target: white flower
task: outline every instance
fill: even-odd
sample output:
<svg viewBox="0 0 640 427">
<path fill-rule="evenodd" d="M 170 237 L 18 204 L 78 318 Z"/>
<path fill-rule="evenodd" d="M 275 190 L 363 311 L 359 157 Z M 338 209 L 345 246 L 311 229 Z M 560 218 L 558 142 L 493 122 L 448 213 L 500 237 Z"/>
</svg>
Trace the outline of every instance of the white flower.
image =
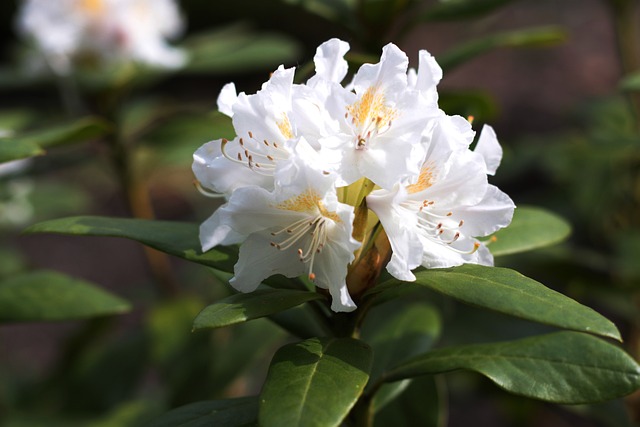
<svg viewBox="0 0 640 427">
<path fill-rule="evenodd" d="M 358 296 L 375 278 L 388 254 L 368 252 L 377 237 L 387 235 L 393 253 L 386 269 L 400 280 L 416 280 L 411 270 L 421 265 L 429 268 L 454 266 L 469 262 L 492 265 L 491 252 L 476 238 L 485 236 L 510 223 L 514 208 L 512 200 L 488 182 L 487 175 L 495 173 L 503 154 L 492 128 L 485 127 L 474 152 L 469 149 L 475 135 L 467 119 L 448 116 L 437 107 L 437 87 L 443 72 L 429 52 L 420 51 L 418 70 L 407 70 L 407 56 L 391 43 L 384 48 L 379 64 L 364 64 L 347 87 L 341 86 L 348 70 L 344 57 L 350 45 L 334 38 L 318 47 L 314 60 L 317 72 L 304 84 L 293 84 L 294 70 L 279 67 L 256 94 L 237 93 L 234 84 L 224 86 L 218 99 L 219 111 L 231 117 L 237 136 L 232 141 L 218 140 L 207 143 L 195 152 L 193 169 L 203 194 L 221 194 L 229 200 L 199 227 L 203 252 L 216 246 L 241 243 L 240 254 L 231 283 L 238 291 L 251 292 L 266 278 L 277 273 L 289 277 L 306 275 L 320 287 L 330 289 L 333 311 L 350 311 L 356 308 L 347 286 Z M 371 264 L 367 254 L 377 256 L 373 272 L 361 267 Z M 379 235 L 378 220 L 386 234 Z M 367 215 L 368 208 L 377 215 Z M 377 189 L 363 199 L 377 185 Z"/>
<path fill-rule="evenodd" d="M 354 77 L 353 92 L 335 84 L 325 107 L 339 124 L 337 132 L 320 140 L 325 160 L 339 173 L 339 185 L 349 185 L 364 176 L 383 188 L 391 189 L 398 181 L 417 176 L 424 153 L 420 136 L 439 110 L 423 96 L 419 96 L 420 90 L 409 86 L 407 75 L 408 60 L 405 54 L 393 44 L 385 45 L 379 64 L 364 64 Z"/>
<path fill-rule="evenodd" d="M 240 187 L 233 192 L 228 203 L 215 212 L 210 222 L 218 226 L 211 230 L 205 223 L 201 229 L 201 239 L 207 239 L 207 247 L 242 240 L 238 262 L 234 268 L 235 276 L 230 282 L 235 289 L 244 292 L 252 292 L 266 278 L 275 274 L 281 274 L 287 277 L 295 277 L 305 274 L 318 286 L 329 290 L 332 296 L 332 310 L 337 311 L 350 311 L 356 308 L 349 295 L 346 284 L 347 267 L 354 257 L 353 252 L 361 245 L 351 237 L 354 212 L 352 207 L 338 202 L 334 182 L 336 177 L 320 168 L 317 161 L 296 153 L 288 161 L 280 163 L 275 177 L 276 183 L 275 190 L 271 192 L 256 186 Z M 218 234 L 224 238 L 220 242 L 210 238 Z M 234 234 L 231 238 L 228 229 L 232 230 Z"/>
<path fill-rule="evenodd" d="M 391 190 L 376 190 L 367 197 L 367 204 L 377 215 L 388 236 L 393 252 L 387 269 L 395 277 L 402 280 L 416 280 L 411 270 L 421 265 L 428 268 L 450 267 L 469 262 L 493 266 L 493 259 L 487 248 L 475 238 L 490 234 L 510 223 L 515 206 L 508 196 L 487 182 L 487 163 L 499 162 L 493 145 L 483 143 L 483 153 L 470 151 L 460 142 L 465 140 L 465 128 L 458 119 L 449 117 L 438 120 L 418 180 L 409 186 L 398 184 Z"/>
<path fill-rule="evenodd" d="M 249 185 L 256 185 L 269 189 L 273 189 L 273 176 L 276 162 L 288 158 L 293 146 L 298 144 L 295 120 L 292 124 L 292 98 L 294 70 L 280 67 L 256 94 L 250 95 L 244 93 L 236 94 L 234 85 L 226 85 L 221 92 L 218 101 L 219 109 L 231 117 L 238 136 L 230 141 L 223 139 L 212 141 L 202 146 L 194 155 L 193 171 L 201 186 L 213 192 L 229 195 L 237 188 Z"/>
<path fill-rule="evenodd" d="M 23 0 L 23 5 L 18 17 L 17 25 L 20 32 L 32 39 L 45 56 L 55 72 L 68 73 L 75 58 L 82 55 L 89 55 L 108 62 L 137 61 L 158 67 L 174 68 L 182 66 L 186 59 L 185 52 L 167 45 L 166 39 L 177 36 L 182 31 L 183 23 L 176 4 L 173 0 Z"/>
</svg>

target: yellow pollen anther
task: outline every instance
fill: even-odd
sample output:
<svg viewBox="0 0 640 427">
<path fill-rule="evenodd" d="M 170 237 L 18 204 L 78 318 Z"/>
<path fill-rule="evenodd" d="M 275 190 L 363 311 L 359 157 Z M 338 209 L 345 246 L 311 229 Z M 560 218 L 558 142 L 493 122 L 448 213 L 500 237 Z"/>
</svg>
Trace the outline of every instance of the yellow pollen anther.
<svg viewBox="0 0 640 427">
<path fill-rule="evenodd" d="M 312 272 L 308 274 L 310 275 L 308 276 L 310 280 L 314 281 L 316 278 L 316 277 L 315 273 Z"/>
<path fill-rule="evenodd" d="M 471 124 L 472 124 L 474 120 L 474 116 L 473 115 L 469 115 L 467 118 L 468 122 Z"/>
</svg>

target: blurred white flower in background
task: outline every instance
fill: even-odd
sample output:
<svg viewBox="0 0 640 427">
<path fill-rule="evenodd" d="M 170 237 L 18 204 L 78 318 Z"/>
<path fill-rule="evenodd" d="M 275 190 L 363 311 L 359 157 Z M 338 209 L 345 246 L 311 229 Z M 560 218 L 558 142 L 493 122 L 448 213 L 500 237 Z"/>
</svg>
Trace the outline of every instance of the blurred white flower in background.
<svg viewBox="0 0 640 427">
<path fill-rule="evenodd" d="M 30 159 L 24 159 L 4 163 L 0 163 L 0 226 L 8 227 L 12 227 L 24 225 L 32 219 L 34 214 L 34 209 L 30 199 L 32 193 L 34 188 L 34 184 L 32 180 L 28 178 L 15 176 L 27 169 L 31 163 Z"/>
<path fill-rule="evenodd" d="M 24 0 L 16 22 L 18 31 L 33 42 L 55 73 L 66 74 L 72 70 L 75 61 L 84 58 L 110 63 L 116 63 L 133 61 L 164 68 L 178 68 L 186 62 L 185 52 L 168 44 L 167 40 L 179 36 L 184 27 L 184 21 L 174 0 Z"/>
</svg>

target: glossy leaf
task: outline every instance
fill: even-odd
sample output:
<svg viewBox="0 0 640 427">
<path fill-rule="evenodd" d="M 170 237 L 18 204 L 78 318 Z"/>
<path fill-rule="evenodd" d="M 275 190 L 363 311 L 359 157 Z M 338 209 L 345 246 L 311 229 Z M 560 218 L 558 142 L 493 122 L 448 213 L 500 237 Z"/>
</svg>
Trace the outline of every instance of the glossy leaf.
<svg viewBox="0 0 640 427">
<path fill-rule="evenodd" d="M 54 272 L 46 271 L 41 271 L 23 274 L 2 280 L 0 284 L 0 322 L 16 322 L 49 321 L 77 319 L 122 313 L 131 309 L 129 303 L 87 282 Z"/>
<path fill-rule="evenodd" d="M 349 338 L 313 338 L 299 343 L 287 345 L 278 350 L 273 359 L 260 398 L 259 424 L 264 427 L 277 426 L 321 426 L 325 427 L 338 426 L 347 415 L 362 392 L 369 377 L 372 357 L 371 349 L 361 341 Z"/>
<path fill-rule="evenodd" d="M 321 310 L 317 310 L 309 304 L 304 304 L 270 315 L 269 319 L 279 326 L 293 335 L 301 339 L 305 339 L 320 336 L 331 336 L 332 332 L 326 315 Z"/>
<path fill-rule="evenodd" d="M 566 38 L 565 32 L 557 27 L 542 27 L 529 29 L 512 31 L 491 35 L 468 42 L 456 47 L 437 58 L 439 65 L 446 71 L 450 70 L 480 55 L 488 52 L 497 48 L 510 47 L 539 47 L 553 45 L 563 42 Z"/>
<path fill-rule="evenodd" d="M 412 359 L 387 374 L 386 381 L 394 381 L 421 375 L 441 373 L 461 369 L 477 372 L 487 377 L 502 388 L 512 393 L 551 402 L 573 404 L 603 401 L 627 395 L 640 388 L 640 366 L 620 348 L 601 339 L 585 334 L 573 332 L 559 332 L 510 342 L 443 348 Z"/>
<path fill-rule="evenodd" d="M 422 376 L 412 379 L 404 391 L 395 399 L 381 409 L 376 407 L 376 413 L 374 421 L 374 427 L 384 427 L 388 426 L 401 427 L 446 427 L 447 413 L 447 404 L 445 383 L 442 378 L 431 376 Z"/>
<path fill-rule="evenodd" d="M 207 427 L 211 426 L 240 427 L 251 426 L 256 424 L 258 409 L 258 399 L 255 397 L 243 397 L 239 398 L 198 402 L 183 406 L 172 410 L 148 424 L 147 427 L 173 427 L 177 426 L 186 427 Z"/>
<path fill-rule="evenodd" d="M 137 241 L 160 251 L 194 262 L 225 271 L 233 271 L 233 266 L 237 259 L 237 249 L 233 247 L 222 247 L 211 250 L 203 254 L 200 250 L 200 244 L 198 236 L 198 224 L 179 222 L 91 216 L 80 216 L 52 220 L 35 224 L 26 229 L 25 233 L 50 233 L 76 235 L 120 237 Z"/>
<path fill-rule="evenodd" d="M 193 326 L 194 330 L 209 328 L 218 328 L 271 315 L 313 300 L 325 298 L 320 293 L 282 289 L 261 289 L 245 294 L 236 294 L 210 305 L 201 311 L 195 319 Z"/>
<path fill-rule="evenodd" d="M 420 21 L 436 22 L 439 21 L 448 21 L 475 18 L 491 12 L 496 9 L 511 3 L 514 0 L 457 0 L 453 1 L 439 2 L 430 8 L 419 17 Z"/>
<path fill-rule="evenodd" d="M 368 314 L 362 327 L 361 334 L 361 339 L 371 346 L 374 354 L 370 385 L 374 382 L 387 370 L 412 357 L 425 352 L 430 349 L 439 336 L 441 329 L 441 319 L 438 311 L 430 305 L 413 300 L 396 299 L 385 304 L 373 308 Z M 398 382 L 391 384 L 387 384 L 376 393 L 373 404 L 376 409 L 382 407 L 405 389 L 409 382 Z"/>
<path fill-rule="evenodd" d="M 426 352 L 433 344 L 440 334 L 441 328 L 441 321 L 438 311 L 433 307 L 425 303 L 416 304 L 414 300 L 410 305 L 406 301 L 394 300 L 386 304 L 373 308 L 368 314 L 362 327 L 361 334 L 362 340 L 371 346 L 375 356 L 370 375 L 373 382 L 386 370 L 413 356 Z"/>
<path fill-rule="evenodd" d="M 416 283 L 469 304 L 486 308 L 517 317 L 557 327 L 590 333 L 621 340 L 620 334 L 615 325 L 597 312 L 560 293 L 550 289 L 538 282 L 510 269 L 466 264 L 455 268 L 423 270 L 416 274 Z"/>
<path fill-rule="evenodd" d="M 489 244 L 489 248 L 494 256 L 507 255 L 522 252 L 555 244 L 560 242 L 568 237 L 571 231 L 570 225 L 562 218 L 550 212 L 540 208 L 534 207 L 517 207 L 512 222 L 507 228 L 501 230 L 494 234 L 495 240 Z"/>
</svg>

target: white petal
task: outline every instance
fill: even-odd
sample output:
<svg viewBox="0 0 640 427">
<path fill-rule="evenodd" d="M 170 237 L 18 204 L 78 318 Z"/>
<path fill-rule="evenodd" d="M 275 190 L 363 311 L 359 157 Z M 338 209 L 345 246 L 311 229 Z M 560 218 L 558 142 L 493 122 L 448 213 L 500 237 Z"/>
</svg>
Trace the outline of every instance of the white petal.
<svg viewBox="0 0 640 427">
<path fill-rule="evenodd" d="M 305 273 L 304 264 L 298 261 L 295 249 L 291 248 L 288 250 L 281 251 L 271 246 L 268 238 L 259 234 L 253 234 L 244 242 L 240 248 L 238 261 L 234 267 L 234 276 L 229 283 L 237 290 L 243 292 L 250 292 L 256 289 L 263 280 L 275 274 L 281 274 L 287 277 L 297 277 Z"/>
<path fill-rule="evenodd" d="M 353 311 L 356 307 L 349 294 L 346 283 L 347 267 L 350 262 L 353 258 L 353 251 L 352 246 L 343 246 L 334 242 L 329 245 L 325 246 L 315 261 L 314 273 L 316 274 L 315 283 L 322 288 L 329 289 L 332 299 L 331 309 L 335 312 L 346 312 Z"/>
<path fill-rule="evenodd" d="M 221 140 L 215 140 L 207 143 L 200 147 L 193 155 L 193 160 L 192 169 L 196 178 L 202 186 L 214 192 L 228 195 L 235 189 L 243 186 L 256 185 L 269 189 L 273 188 L 273 178 L 256 173 L 243 164 L 236 163 L 223 156 L 221 149 Z M 227 154 L 233 158 L 240 152 L 240 150 L 237 139 L 228 143 L 226 148 Z"/>
<path fill-rule="evenodd" d="M 348 71 L 348 63 L 343 57 L 350 48 L 348 43 L 335 38 L 333 38 L 319 46 L 314 57 L 314 61 L 316 70 L 316 75 L 309 79 L 308 85 L 313 86 L 321 79 L 336 83 L 340 83 L 344 78 Z"/>
<path fill-rule="evenodd" d="M 219 245 L 229 245 L 239 243 L 243 241 L 245 236 L 234 231 L 228 224 L 228 219 L 224 217 L 228 214 L 222 206 L 210 217 L 201 224 L 199 231 L 199 236 L 203 253 Z"/>
<path fill-rule="evenodd" d="M 218 110 L 222 113 L 230 117 L 233 117 L 233 105 L 237 102 L 238 96 L 236 90 L 235 84 L 232 82 L 224 85 L 218 97 L 217 102 Z"/>
<path fill-rule="evenodd" d="M 356 93 L 361 95 L 367 91 L 370 87 L 377 86 L 383 90 L 388 98 L 392 98 L 397 94 L 401 93 L 407 88 L 407 75 L 408 59 L 405 53 L 392 43 L 390 43 L 383 48 L 380 62 L 376 64 L 365 64 L 360 67 L 354 78 L 354 88 Z"/>
<path fill-rule="evenodd" d="M 512 219 L 515 207 L 513 201 L 503 192 L 493 185 L 489 185 L 483 199 L 478 203 L 472 206 L 466 207 L 456 210 L 456 216 L 464 220 L 464 225 L 462 229 L 464 233 L 470 236 L 477 237 L 485 236 L 509 225 Z"/>
<path fill-rule="evenodd" d="M 503 152 L 493 128 L 488 125 L 484 125 L 474 151 L 482 155 L 486 165 L 488 175 L 494 175 L 501 162 Z"/>
<path fill-rule="evenodd" d="M 435 86 L 439 83 L 442 78 L 443 74 L 442 68 L 439 65 L 434 57 L 426 50 L 419 50 L 419 65 L 416 82 L 415 89 L 422 91 L 426 91 L 435 90 Z"/>
<path fill-rule="evenodd" d="M 402 195 L 398 196 L 399 187 L 392 191 L 376 190 L 367 197 L 367 205 L 378 217 L 388 237 L 392 250 L 392 257 L 387 266 L 388 273 L 400 280 L 407 281 L 414 281 L 415 277 L 411 271 L 422 263 L 423 246 L 417 235 L 416 215 L 409 212 L 399 206 L 402 200 Z"/>
</svg>

